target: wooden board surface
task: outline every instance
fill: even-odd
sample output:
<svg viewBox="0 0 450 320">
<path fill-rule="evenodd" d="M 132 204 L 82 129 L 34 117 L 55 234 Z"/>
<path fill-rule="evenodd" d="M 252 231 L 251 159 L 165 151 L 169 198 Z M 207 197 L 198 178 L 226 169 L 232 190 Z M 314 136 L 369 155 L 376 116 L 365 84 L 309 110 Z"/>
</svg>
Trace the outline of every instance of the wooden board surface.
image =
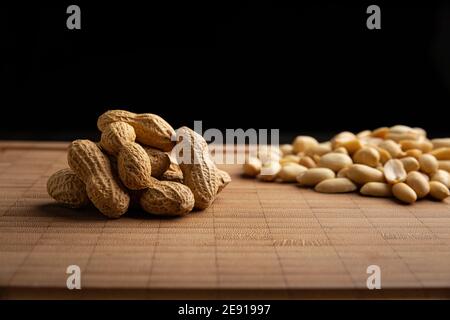
<svg viewBox="0 0 450 320">
<path fill-rule="evenodd" d="M 84 297 L 205 298 L 236 297 L 259 298 L 345 297 L 450 297 L 450 203 L 425 200 L 410 206 L 402 205 L 392 200 L 361 197 L 355 194 L 335 195 L 320 194 L 288 184 L 266 183 L 241 178 L 237 166 L 223 167 L 232 174 L 233 182 L 221 193 L 211 209 L 176 219 L 157 219 L 137 210 L 119 220 L 108 220 L 94 210 L 71 210 L 58 207 L 46 194 L 46 181 L 53 172 L 66 166 L 66 143 L 3 143 L 0 148 L 0 297 Z M 66 289 L 66 267 L 77 264 L 82 270 L 82 289 L 76 292 Z M 382 290 L 366 290 L 367 270 L 368 265 L 379 265 L 382 273 Z"/>
</svg>

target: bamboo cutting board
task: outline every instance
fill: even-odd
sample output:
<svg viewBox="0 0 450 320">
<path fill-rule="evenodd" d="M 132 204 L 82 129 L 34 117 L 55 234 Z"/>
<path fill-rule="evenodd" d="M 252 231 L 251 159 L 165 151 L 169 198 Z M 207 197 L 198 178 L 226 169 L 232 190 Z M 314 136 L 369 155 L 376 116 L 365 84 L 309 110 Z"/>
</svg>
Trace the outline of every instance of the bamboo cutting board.
<svg viewBox="0 0 450 320">
<path fill-rule="evenodd" d="M 158 219 L 139 211 L 134 211 L 118 220 L 107 220 L 94 209 L 74 210 L 59 207 L 46 194 L 46 182 L 49 176 L 58 169 L 66 167 L 66 143 L 2 142 L 0 146 L 0 298 L 71 298 L 210 298 L 397 297 L 450 297 L 450 202 L 421 201 L 412 206 L 402 205 L 390 199 L 377 199 L 362 197 L 355 194 L 335 195 L 320 194 L 288 184 L 266 183 L 241 178 L 239 166 L 223 166 L 232 176 L 233 182 L 223 191 L 210 209 L 174 219 Z M 82 270 L 82 290 L 67 290 L 66 285 L 66 267 L 77 264 Z M 366 286 L 368 265 L 378 265 L 381 270 L 381 290 L 368 290 Z"/>
</svg>

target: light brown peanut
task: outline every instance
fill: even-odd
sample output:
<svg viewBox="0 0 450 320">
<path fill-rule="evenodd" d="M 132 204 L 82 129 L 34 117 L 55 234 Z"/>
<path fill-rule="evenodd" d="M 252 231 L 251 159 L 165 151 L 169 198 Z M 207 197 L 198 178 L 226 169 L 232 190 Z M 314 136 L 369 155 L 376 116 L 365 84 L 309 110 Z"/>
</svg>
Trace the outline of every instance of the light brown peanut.
<svg viewBox="0 0 450 320">
<path fill-rule="evenodd" d="M 392 159 L 392 157 L 390 153 L 386 150 L 382 148 L 378 147 L 377 148 L 377 149 L 380 155 L 380 163 L 384 165 L 388 160 Z"/>
<path fill-rule="evenodd" d="M 90 202 L 88 196 L 86 192 L 86 187 L 82 180 L 78 178 L 76 174 L 70 169 L 63 169 L 56 172 L 51 176 L 49 178 L 47 182 L 47 191 L 50 196 L 60 204 L 72 208 L 81 208 L 87 206 Z"/>
<path fill-rule="evenodd" d="M 172 138 L 175 134 L 174 129 L 163 119 L 159 116 L 151 113 L 137 114 L 123 110 L 110 110 L 101 115 L 98 119 L 97 126 L 103 132 L 109 124 L 116 122 L 126 122 L 134 128 L 136 135 L 136 141 L 148 146 L 156 148 L 165 151 L 169 151 L 174 147 L 175 143 Z"/>
<path fill-rule="evenodd" d="M 280 150 L 283 156 L 284 156 L 288 155 L 293 154 L 293 146 L 290 144 L 284 144 L 280 146 Z"/>
<path fill-rule="evenodd" d="M 400 157 L 405 154 L 404 153 L 399 144 L 392 140 L 385 140 L 379 144 L 379 148 L 381 148 L 387 151 L 393 159 L 394 158 Z"/>
<path fill-rule="evenodd" d="M 362 143 L 361 142 L 358 138 L 353 138 L 355 139 L 347 140 L 335 140 L 334 144 L 333 145 L 333 149 L 339 148 L 342 147 L 346 149 L 349 155 L 352 155 L 361 148 L 363 147 Z"/>
<path fill-rule="evenodd" d="M 134 128 L 126 122 L 122 122 L 118 121 L 105 126 L 101 136 L 100 144 L 103 150 L 104 150 L 111 155 L 117 155 L 123 146 L 135 142 L 136 136 Z"/>
<path fill-rule="evenodd" d="M 365 184 L 364 184 L 360 190 L 360 193 L 367 196 L 382 197 L 391 197 L 392 195 L 392 186 L 389 184 L 381 182 L 369 182 Z"/>
<path fill-rule="evenodd" d="M 353 133 L 348 131 L 344 131 L 335 135 L 331 140 L 332 145 L 333 149 L 339 147 L 338 145 L 341 143 L 347 142 L 350 141 L 357 139 L 356 135 Z"/>
<path fill-rule="evenodd" d="M 432 151 L 429 153 L 436 157 L 437 160 L 450 160 L 450 147 L 441 147 L 443 148 L 439 148 Z"/>
<path fill-rule="evenodd" d="M 274 181 L 277 178 L 278 174 L 282 168 L 282 167 L 278 161 L 271 161 L 263 164 L 261 168 L 261 172 L 258 176 L 258 177 L 261 181 L 270 182 Z"/>
<path fill-rule="evenodd" d="M 407 173 L 413 171 L 418 171 L 420 167 L 418 160 L 416 158 L 408 156 L 408 157 L 401 158 L 400 161 L 401 161 L 403 165 L 405 170 Z"/>
<path fill-rule="evenodd" d="M 146 146 L 142 146 L 147 154 L 149 158 L 151 166 L 151 176 L 155 177 L 156 178 L 160 178 L 169 168 L 171 164 L 170 156 L 166 153 L 157 149 Z"/>
<path fill-rule="evenodd" d="M 439 170 L 434 174 L 432 175 L 431 180 L 432 181 L 436 181 L 440 182 L 448 187 L 450 187 L 450 173 L 444 170 Z"/>
<path fill-rule="evenodd" d="M 419 139 L 424 138 L 428 137 L 427 136 L 427 133 L 425 129 L 419 127 L 416 127 L 412 128 L 412 132 L 413 130 L 419 137 Z"/>
<path fill-rule="evenodd" d="M 152 173 L 152 169 L 150 160 L 144 149 L 139 145 L 134 142 L 135 136 L 134 128 L 130 125 L 124 122 L 119 121 L 108 124 L 104 129 L 101 137 L 100 146 L 111 155 L 117 156 L 117 165 L 119 176 L 126 187 L 132 190 L 137 190 L 144 189 L 148 186 L 150 177 Z"/>
<path fill-rule="evenodd" d="M 438 163 L 438 168 L 442 170 L 446 170 L 444 171 L 450 172 L 450 160 L 439 160 Z"/>
<path fill-rule="evenodd" d="M 433 198 L 441 201 L 449 197 L 450 193 L 448 187 L 441 183 L 441 182 L 436 181 L 432 181 L 429 183 L 430 187 L 430 191 L 429 193 L 432 198 L 433 196 Z"/>
<path fill-rule="evenodd" d="M 152 177 L 152 182 L 148 188 L 144 191 L 140 197 L 140 205 L 146 212 L 157 215 L 177 216 L 181 215 L 185 215 L 193 209 L 195 201 L 194 196 L 190 188 L 180 183 L 169 181 L 159 181 Z"/>
<path fill-rule="evenodd" d="M 334 153 L 340 153 L 348 155 L 348 153 L 347 149 L 346 149 L 343 147 L 339 147 L 333 150 Z"/>
<path fill-rule="evenodd" d="M 128 189 L 135 190 L 139 190 L 147 188 L 149 186 L 152 172 L 151 162 L 146 152 L 139 144 L 133 143 L 125 145 L 121 148 L 117 158 L 118 173 L 121 180 Z"/>
<path fill-rule="evenodd" d="M 360 139 L 364 138 L 371 137 L 372 132 L 370 131 L 372 130 L 363 130 L 356 134 L 356 137 Z"/>
<path fill-rule="evenodd" d="M 307 156 L 300 157 L 299 164 L 307 168 L 313 168 L 317 166 L 316 163 L 311 157 Z"/>
<path fill-rule="evenodd" d="M 352 192 L 356 190 L 357 186 L 350 180 L 346 178 L 334 178 L 330 179 L 327 179 L 322 181 L 315 186 L 315 191 L 323 193 L 343 193 Z"/>
<path fill-rule="evenodd" d="M 297 154 L 297 153 L 301 152 L 305 152 L 309 147 L 315 146 L 319 144 L 317 140 L 315 138 L 308 136 L 297 136 L 294 140 L 292 144 L 293 146 L 293 153 Z"/>
<path fill-rule="evenodd" d="M 346 173 L 346 177 L 356 183 L 361 185 L 365 184 L 369 182 L 384 182 L 384 177 L 382 172 L 374 168 L 365 165 L 359 164 L 354 164 L 350 166 Z"/>
<path fill-rule="evenodd" d="M 338 172 L 336 176 L 338 178 L 342 178 L 346 177 L 346 174 L 349 169 L 349 167 L 345 167 L 340 170 Z"/>
<path fill-rule="evenodd" d="M 400 124 L 396 124 L 396 125 L 390 127 L 389 130 L 390 133 L 397 133 L 397 134 L 413 132 L 413 128 L 409 126 Z"/>
<path fill-rule="evenodd" d="M 183 173 L 184 180 L 184 184 L 190 188 L 194 196 L 195 202 L 196 209 L 205 209 L 211 205 L 215 198 L 219 186 L 218 181 L 218 173 L 217 168 L 210 155 L 207 144 L 203 137 L 194 131 L 187 127 L 181 127 L 177 132 L 178 144 L 181 148 L 181 154 L 177 152 L 177 161 Z"/>
<path fill-rule="evenodd" d="M 412 188 L 415 192 L 417 196 L 417 198 L 422 198 L 426 196 L 430 191 L 430 186 L 428 181 L 424 178 L 422 174 L 416 171 L 414 171 L 409 173 L 406 180 L 406 184 Z"/>
<path fill-rule="evenodd" d="M 420 156 L 418 160 L 420 165 L 420 169 L 421 171 L 430 175 L 436 172 L 439 168 L 439 164 L 437 160 L 433 155 L 429 154 L 424 154 Z"/>
<path fill-rule="evenodd" d="M 130 198 L 115 179 L 112 171 L 108 157 L 102 153 L 98 146 L 94 142 L 87 140 L 76 140 L 69 146 L 68 157 L 68 163 L 70 167 L 85 184 L 87 195 L 97 209 L 105 215 L 112 218 L 117 218 L 124 214 L 127 210 L 130 202 Z"/>
<path fill-rule="evenodd" d="M 390 159 L 384 166 L 384 170 L 383 170 L 386 181 L 391 184 L 395 184 L 396 183 L 405 181 L 407 177 L 407 173 L 404 168 L 403 163 L 398 159 Z"/>
<path fill-rule="evenodd" d="M 331 148 L 331 146 L 327 144 L 320 144 L 312 146 L 305 150 L 305 155 L 308 156 L 312 156 L 317 155 L 321 156 L 332 151 Z"/>
<path fill-rule="evenodd" d="M 380 138 L 369 136 L 367 137 L 360 138 L 361 141 L 363 145 L 364 146 L 377 148 L 380 143 L 385 140 Z"/>
<path fill-rule="evenodd" d="M 390 130 L 388 127 L 381 127 L 372 131 L 371 136 L 374 137 L 385 139 L 385 137 Z"/>
<path fill-rule="evenodd" d="M 435 138 L 437 139 L 432 139 L 431 141 L 433 145 L 433 148 L 436 149 L 444 147 L 450 147 L 450 138 Z"/>
<path fill-rule="evenodd" d="M 324 180 L 333 178 L 335 177 L 335 173 L 331 169 L 325 168 L 312 168 L 302 173 L 297 177 L 297 181 L 301 187 L 302 186 L 313 187 L 319 183 Z"/>
<path fill-rule="evenodd" d="M 428 175 L 424 173 L 419 171 L 417 172 L 423 176 L 425 180 L 430 181 L 430 179 L 429 175 Z"/>
<path fill-rule="evenodd" d="M 405 183 L 401 182 L 394 185 L 393 184 L 392 191 L 393 195 L 398 199 L 403 202 L 410 204 L 414 203 L 417 199 L 417 196 L 414 190 Z"/>
<path fill-rule="evenodd" d="M 171 181 L 176 182 L 183 183 L 183 174 L 178 164 L 174 163 L 171 163 L 168 169 L 164 172 L 160 178 L 160 180 L 167 181 Z"/>
<path fill-rule="evenodd" d="M 324 142 L 320 142 L 319 145 L 321 145 L 321 146 L 329 148 L 329 149 L 331 153 L 332 148 L 332 144 L 331 141 L 326 141 Z"/>
<path fill-rule="evenodd" d="M 396 142 L 398 142 L 402 140 L 415 140 L 419 139 L 422 135 L 422 131 L 416 130 L 410 127 L 402 125 L 397 125 L 390 128 L 388 133 L 386 134 L 385 139 L 390 139 Z"/>
<path fill-rule="evenodd" d="M 379 164 L 380 160 L 380 154 L 378 150 L 372 147 L 364 147 L 360 149 L 353 155 L 353 161 L 356 163 L 363 164 L 371 167 L 375 167 Z"/>
<path fill-rule="evenodd" d="M 411 150 L 412 149 L 416 149 L 420 150 L 424 153 L 430 152 L 433 148 L 433 146 L 431 142 L 427 140 L 401 140 L 399 143 L 403 151 Z"/>
<path fill-rule="evenodd" d="M 318 167 L 328 168 L 336 172 L 340 170 L 345 167 L 347 167 L 353 164 L 353 163 L 352 159 L 348 155 L 341 153 L 335 153 L 331 152 L 333 153 L 328 153 L 322 156 L 321 157 L 318 163 Z"/>
<path fill-rule="evenodd" d="M 243 165 L 243 171 L 244 175 L 251 177 L 255 177 L 260 174 L 262 165 L 261 161 L 258 158 L 250 156 L 246 159 L 246 161 Z"/>
<path fill-rule="evenodd" d="M 406 140 L 415 140 L 419 139 L 419 135 L 416 133 L 412 132 L 404 133 L 400 133 L 390 132 L 386 135 L 385 139 L 388 139 L 394 141 L 398 143 L 401 141 Z"/>
<path fill-rule="evenodd" d="M 410 149 L 405 152 L 405 156 L 408 157 L 408 156 L 416 158 L 418 161 L 418 158 L 424 153 L 421 150 L 417 149 Z"/>
<path fill-rule="evenodd" d="M 317 155 L 313 155 L 312 158 L 316 164 L 317 163 L 320 161 L 321 156 Z"/>
<path fill-rule="evenodd" d="M 300 157 L 296 155 L 291 155 L 293 154 L 282 157 L 279 161 L 281 165 L 284 165 L 288 163 L 296 163 L 298 164 L 300 160 Z"/>
<path fill-rule="evenodd" d="M 309 170 L 305 167 L 301 165 L 294 163 L 290 163 L 290 164 L 283 166 L 278 173 L 278 178 L 279 178 L 284 182 L 296 182 L 296 177 L 303 172 Z"/>
</svg>

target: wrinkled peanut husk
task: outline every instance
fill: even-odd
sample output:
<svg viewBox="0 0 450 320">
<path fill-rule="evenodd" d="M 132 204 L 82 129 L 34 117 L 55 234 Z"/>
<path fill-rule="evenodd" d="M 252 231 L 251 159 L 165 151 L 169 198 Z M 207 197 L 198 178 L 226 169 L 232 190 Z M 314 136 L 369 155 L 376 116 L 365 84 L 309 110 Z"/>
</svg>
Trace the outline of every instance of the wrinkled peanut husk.
<svg viewBox="0 0 450 320">
<path fill-rule="evenodd" d="M 219 187 L 218 178 L 219 173 L 217 168 L 210 156 L 207 144 L 203 137 L 187 127 L 181 127 L 177 132 L 178 143 L 176 147 L 179 147 L 181 152 L 177 152 L 177 161 L 183 173 L 184 180 L 184 184 L 188 186 L 194 195 L 196 208 L 202 210 L 207 208 L 211 205 L 215 198 Z"/>
<path fill-rule="evenodd" d="M 110 110 L 99 116 L 97 123 L 99 130 L 103 132 L 110 123 L 117 122 L 125 122 L 132 126 L 135 130 L 136 136 L 136 141 L 145 145 L 165 151 L 171 151 L 175 144 L 172 138 L 175 134 L 174 130 L 164 119 L 157 115 L 149 113 L 138 114 L 123 110 Z"/>
<path fill-rule="evenodd" d="M 142 147 L 146 152 L 150 160 L 152 172 L 151 173 L 152 176 L 159 179 L 169 168 L 171 164 L 171 161 L 169 156 L 167 153 L 157 149 L 147 146 L 143 145 Z"/>
<path fill-rule="evenodd" d="M 129 196 L 119 182 L 115 179 L 109 159 L 94 142 L 87 140 L 76 140 L 69 146 L 68 157 L 68 162 L 69 166 L 86 185 L 86 191 L 89 198 L 97 209 L 105 215 L 112 218 L 117 218 L 124 214 L 128 209 L 130 200 Z"/>
<path fill-rule="evenodd" d="M 176 182 L 183 183 L 183 174 L 178 164 L 174 163 L 171 163 L 169 167 L 161 176 L 160 180 L 167 181 L 172 181 Z"/>
<path fill-rule="evenodd" d="M 87 206 L 90 202 L 89 198 L 86 192 L 86 187 L 82 180 L 78 178 L 74 171 L 68 168 L 57 171 L 53 174 L 49 178 L 47 182 L 47 190 L 48 194 L 60 204 L 66 206 L 70 208 L 81 208 Z"/>
<path fill-rule="evenodd" d="M 192 211 L 195 202 L 193 193 L 188 187 L 180 183 L 171 181 L 159 181 L 153 178 L 153 183 L 141 194 L 139 202 L 141 206 L 146 212 L 157 215 L 176 216 L 185 215 Z"/>
</svg>

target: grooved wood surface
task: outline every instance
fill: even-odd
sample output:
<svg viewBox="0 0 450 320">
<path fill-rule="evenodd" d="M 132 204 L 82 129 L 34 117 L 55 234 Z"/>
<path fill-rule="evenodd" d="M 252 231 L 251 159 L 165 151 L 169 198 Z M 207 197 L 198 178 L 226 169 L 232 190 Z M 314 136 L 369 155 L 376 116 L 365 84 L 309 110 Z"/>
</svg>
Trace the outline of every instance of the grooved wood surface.
<svg viewBox="0 0 450 320">
<path fill-rule="evenodd" d="M 232 175 L 233 181 L 219 196 L 210 209 L 175 219 L 158 219 L 136 210 L 117 220 L 108 220 L 94 209 L 74 210 L 58 207 L 46 193 L 46 180 L 53 172 L 67 166 L 65 143 L 1 142 L 0 147 L 0 297 L 39 297 L 53 291 L 53 297 L 70 297 L 71 293 L 66 288 L 66 266 L 77 265 L 82 269 L 82 293 L 87 296 L 89 292 L 101 292 L 104 297 L 123 297 L 122 293 L 133 292 L 136 297 L 164 297 L 193 298 L 196 291 L 207 298 L 221 297 L 224 292 L 230 293 L 226 297 L 260 297 L 327 297 L 330 292 L 336 293 L 333 297 L 344 297 L 351 293 L 372 295 L 366 287 L 368 265 L 378 265 L 381 269 L 382 292 L 397 292 L 392 296 L 428 296 L 449 297 L 450 279 L 450 202 L 421 201 L 412 206 L 402 205 L 390 199 L 372 199 L 355 194 L 335 195 L 319 194 L 307 189 L 301 189 L 292 184 L 266 183 L 240 178 L 239 166 L 223 166 Z"/>
</svg>

